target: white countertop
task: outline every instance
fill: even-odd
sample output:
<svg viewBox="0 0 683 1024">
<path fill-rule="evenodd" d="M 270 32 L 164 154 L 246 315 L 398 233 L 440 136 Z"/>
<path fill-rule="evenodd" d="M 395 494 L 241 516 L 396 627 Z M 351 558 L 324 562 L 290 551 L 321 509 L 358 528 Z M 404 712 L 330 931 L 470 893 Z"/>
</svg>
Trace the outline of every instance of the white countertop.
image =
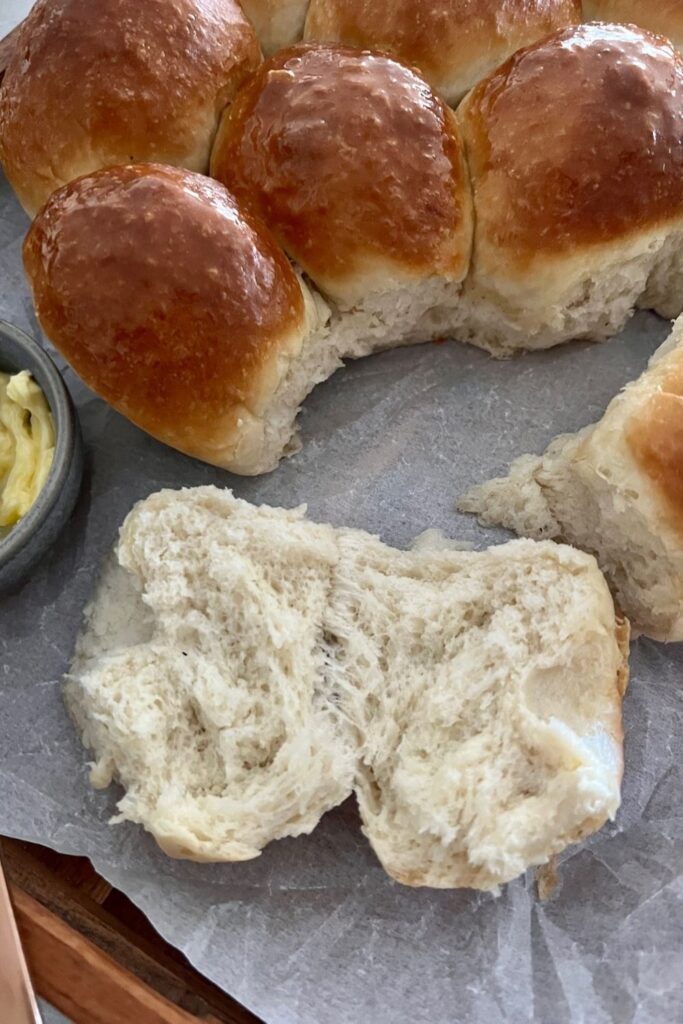
<svg viewBox="0 0 683 1024">
<path fill-rule="evenodd" d="M 9 33 L 27 14 L 33 5 L 34 0 L 3 0 L 0 4 L 0 39 Z"/>
</svg>

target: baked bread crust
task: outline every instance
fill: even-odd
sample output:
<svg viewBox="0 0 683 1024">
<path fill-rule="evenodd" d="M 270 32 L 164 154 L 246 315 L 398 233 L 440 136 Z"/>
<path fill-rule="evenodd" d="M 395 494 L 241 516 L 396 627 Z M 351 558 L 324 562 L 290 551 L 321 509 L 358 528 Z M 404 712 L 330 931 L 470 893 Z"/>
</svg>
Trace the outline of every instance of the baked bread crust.
<svg viewBox="0 0 683 1024">
<path fill-rule="evenodd" d="M 98 0 L 95 13 L 91 0 L 38 0 L 23 24 L 0 91 L 0 160 L 25 210 L 34 215 L 53 190 L 80 176 L 108 165 L 150 161 L 182 166 L 204 172 L 208 167 L 210 149 L 222 109 L 260 61 L 259 41 L 236 0 Z"/>
<path fill-rule="evenodd" d="M 683 214 L 683 179 L 680 155 L 683 148 L 683 60 L 667 40 L 627 26 L 584 25 L 556 35 L 519 52 L 472 91 L 460 110 L 477 204 L 477 257 L 475 271 L 525 277 L 538 261 L 563 256 L 575 257 L 588 247 L 626 241 L 629 236 L 671 222 L 679 223 Z"/>
<path fill-rule="evenodd" d="M 607 0 L 583 0 L 583 20 L 633 24 L 650 31 L 667 37 L 680 49 L 683 45 L 683 0 Z"/>
<path fill-rule="evenodd" d="M 473 487 L 459 502 L 460 511 L 475 512 L 486 525 L 502 525 L 527 538 L 562 540 L 594 554 L 613 591 L 617 603 L 637 631 L 660 641 L 681 642 L 683 633 L 683 318 L 679 318 L 669 338 L 653 357 L 644 373 L 611 401 L 601 420 L 574 434 L 557 437 L 542 456 L 525 455 L 514 461 L 507 476 Z"/>
<path fill-rule="evenodd" d="M 74 182 L 55 193 L 31 226 L 24 245 L 24 260 L 41 326 L 82 378 L 116 409 L 153 436 L 186 453 L 224 467 L 248 469 L 258 455 L 264 428 L 261 419 L 264 407 L 308 331 L 308 313 L 303 289 L 288 260 L 263 225 L 241 210 L 222 184 L 192 172 L 160 165 L 138 165 L 104 170 Z"/>
<path fill-rule="evenodd" d="M 416 5 L 414 0 L 310 0 L 303 38 L 310 41 L 332 42 L 386 51 L 409 65 L 418 67 L 432 87 L 449 103 L 454 104 L 475 84 L 515 51 L 557 30 L 581 22 L 581 0 L 480 0 L 474 5 L 468 0 L 432 0 L 427 4 Z"/>
<path fill-rule="evenodd" d="M 253 75 L 224 115 L 211 159 L 211 173 L 268 223 L 281 245 L 325 293 L 349 303 L 372 291 L 384 289 L 392 282 L 434 275 L 460 282 L 468 269 L 471 241 L 471 199 L 460 134 L 453 115 L 416 72 L 383 55 L 341 47 L 300 45 L 277 54 Z"/>
</svg>

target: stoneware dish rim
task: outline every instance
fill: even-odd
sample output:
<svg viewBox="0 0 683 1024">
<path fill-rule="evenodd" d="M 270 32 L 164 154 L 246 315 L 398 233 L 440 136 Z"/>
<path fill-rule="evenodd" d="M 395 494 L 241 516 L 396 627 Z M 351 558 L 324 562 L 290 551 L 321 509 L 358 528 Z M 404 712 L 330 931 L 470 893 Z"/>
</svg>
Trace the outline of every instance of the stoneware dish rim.
<svg viewBox="0 0 683 1024">
<path fill-rule="evenodd" d="M 0 541 L 0 575 L 37 535 L 54 510 L 60 495 L 72 476 L 74 459 L 80 462 L 81 450 L 80 429 L 71 397 L 62 376 L 47 352 L 28 333 L 0 318 L 0 372 L 19 372 L 24 369 L 31 372 L 44 393 L 54 420 L 56 440 L 52 464 L 46 481 L 34 504 L 26 514 Z M 75 495 L 64 518 L 68 518 L 76 499 Z M 3 352 L 3 341 L 9 342 L 9 352 Z M 79 485 L 82 466 L 78 465 L 77 470 Z M 0 591 L 4 588 L 0 578 Z"/>
</svg>

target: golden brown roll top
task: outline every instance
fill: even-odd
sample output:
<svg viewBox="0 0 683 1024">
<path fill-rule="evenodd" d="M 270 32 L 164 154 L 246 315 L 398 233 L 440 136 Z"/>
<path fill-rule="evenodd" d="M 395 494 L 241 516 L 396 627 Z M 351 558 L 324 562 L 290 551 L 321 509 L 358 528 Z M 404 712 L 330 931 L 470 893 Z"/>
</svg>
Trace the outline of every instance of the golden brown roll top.
<svg viewBox="0 0 683 1024">
<path fill-rule="evenodd" d="M 583 0 L 583 15 L 585 21 L 597 21 L 632 24 L 658 34 L 666 36 L 679 48 L 683 47 L 683 0 Z"/>
<path fill-rule="evenodd" d="M 0 160 L 25 209 L 34 214 L 54 189 L 81 175 L 107 165 L 151 160 L 205 171 L 220 112 L 241 83 L 260 61 L 260 51 L 253 29 L 235 0 L 73 0 L 39 0 L 23 25 L 0 92 Z"/>
<path fill-rule="evenodd" d="M 428 3 L 416 4 L 414 0 L 311 0 L 303 37 L 308 40 L 327 41 L 385 50 L 408 64 L 417 66 L 431 85 L 448 103 L 455 103 L 478 81 L 516 50 L 557 30 L 579 22 L 581 18 L 580 0 L 467 0 L 432 0 Z"/>
<path fill-rule="evenodd" d="M 510 280 L 524 278 L 550 259 L 580 260 L 591 247 L 628 245 L 629 240 L 683 220 L 683 63 L 669 42 L 629 26 L 585 25 L 560 33 L 513 56 L 469 94 L 459 111 L 469 158 L 477 219 L 474 274 Z"/>
<path fill-rule="evenodd" d="M 302 39 L 305 18 L 310 0 L 241 0 L 241 5 L 253 25 L 265 55 L 269 56 L 280 49 L 291 45 Z"/>
<path fill-rule="evenodd" d="M 679 533 L 683 535 L 683 351 L 675 351 L 665 362 L 667 370 L 662 378 L 655 371 L 653 383 L 648 387 L 652 394 L 637 409 L 629 421 L 625 432 L 626 442 L 638 467 L 654 484 L 667 509 L 669 525 Z"/>
<path fill-rule="evenodd" d="M 459 132 L 454 117 L 418 74 L 384 55 L 338 47 L 301 45 L 282 52 L 263 65 L 243 88 L 223 118 L 212 157 L 211 172 L 264 219 L 290 256 L 298 262 L 322 290 L 341 303 L 353 303 L 363 296 L 431 275 L 460 281 L 467 271 L 471 239 L 471 202 Z"/>
<path fill-rule="evenodd" d="M 216 465 L 249 473 L 257 464 L 262 432 L 260 416 L 308 328 L 303 292 L 288 260 L 262 225 L 243 213 L 223 186 L 195 173 L 151 164 L 108 169 L 78 180 L 54 194 L 34 222 L 25 241 L 24 260 L 40 322 L 47 335 L 88 385 L 130 420 L 167 444 Z"/>
</svg>

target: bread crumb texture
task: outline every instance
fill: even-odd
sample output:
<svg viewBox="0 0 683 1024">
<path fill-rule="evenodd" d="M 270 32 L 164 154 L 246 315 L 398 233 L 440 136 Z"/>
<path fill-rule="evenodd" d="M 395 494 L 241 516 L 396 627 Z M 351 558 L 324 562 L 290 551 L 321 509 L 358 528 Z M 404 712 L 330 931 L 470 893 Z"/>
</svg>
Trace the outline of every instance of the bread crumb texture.
<svg viewBox="0 0 683 1024">
<path fill-rule="evenodd" d="M 624 689 L 626 636 L 616 619 L 611 597 L 593 558 L 560 545 L 521 540 L 484 552 L 461 551 L 435 537 L 407 552 L 390 548 L 366 533 L 311 523 L 303 510 L 256 508 L 214 487 L 155 493 L 130 512 L 91 606 L 64 691 L 85 745 L 94 751 L 93 786 L 106 786 L 115 778 L 125 788 L 117 817 L 143 824 L 168 854 L 197 860 L 232 861 L 255 857 L 271 839 L 311 832 L 323 813 L 356 791 L 365 833 L 387 871 L 403 884 L 493 889 L 601 826 L 618 809 L 622 768 L 621 696 Z"/>
</svg>

